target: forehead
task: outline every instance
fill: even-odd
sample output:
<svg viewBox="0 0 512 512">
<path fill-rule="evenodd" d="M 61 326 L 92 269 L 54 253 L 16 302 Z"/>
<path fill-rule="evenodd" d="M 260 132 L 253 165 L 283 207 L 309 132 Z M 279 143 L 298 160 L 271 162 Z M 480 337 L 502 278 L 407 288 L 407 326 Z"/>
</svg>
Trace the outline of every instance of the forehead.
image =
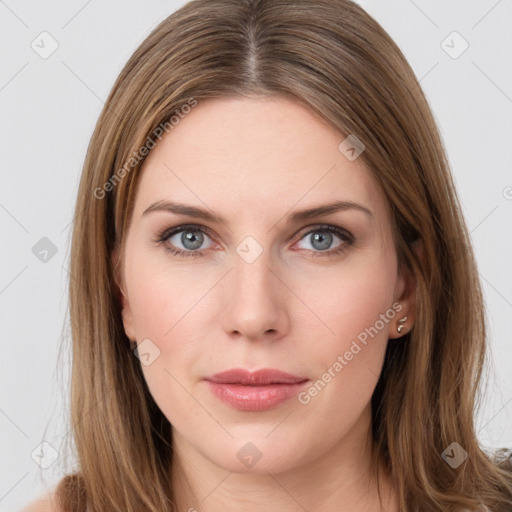
<svg viewBox="0 0 512 512">
<path fill-rule="evenodd" d="M 242 216 L 257 212 L 259 216 L 288 210 L 298 203 L 302 207 L 338 200 L 358 201 L 375 211 L 384 209 L 383 199 L 376 183 L 361 158 L 351 161 L 337 148 L 346 136 L 328 125 L 318 116 L 297 102 L 280 97 L 264 98 L 238 98 L 202 99 L 153 149 L 144 162 L 136 199 L 134 215 L 139 216 L 149 204 L 158 200 L 172 199 L 220 211 L 226 215 Z"/>
</svg>

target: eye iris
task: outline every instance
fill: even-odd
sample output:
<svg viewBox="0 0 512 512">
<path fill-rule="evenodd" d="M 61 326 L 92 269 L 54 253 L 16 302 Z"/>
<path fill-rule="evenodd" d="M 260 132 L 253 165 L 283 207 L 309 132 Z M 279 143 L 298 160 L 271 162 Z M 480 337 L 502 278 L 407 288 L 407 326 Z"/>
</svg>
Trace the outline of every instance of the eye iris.
<svg viewBox="0 0 512 512">
<path fill-rule="evenodd" d="M 312 246 L 319 250 L 323 250 L 328 249 L 332 242 L 332 234 L 331 234 L 327 232 L 320 233 L 322 232 L 317 232 L 312 235 Z M 316 242 L 319 242 L 319 245 L 315 245 Z"/>
<path fill-rule="evenodd" d="M 203 242 L 203 235 L 198 231 L 184 231 L 181 237 L 181 241 L 184 247 L 191 250 L 199 248 Z"/>
</svg>

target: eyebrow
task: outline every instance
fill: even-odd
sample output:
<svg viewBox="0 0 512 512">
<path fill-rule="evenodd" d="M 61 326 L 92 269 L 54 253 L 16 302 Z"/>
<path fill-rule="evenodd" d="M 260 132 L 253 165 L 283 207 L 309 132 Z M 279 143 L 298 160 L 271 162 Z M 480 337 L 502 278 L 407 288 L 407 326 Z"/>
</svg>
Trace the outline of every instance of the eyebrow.
<svg viewBox="0 0 512 512">
<path fill-rule="evenodd" d="M 324 215 L 328 215 L 339 211 L 354 210 L 362 212 L 368 217 L 373 218 L 373 212 L 365 206 L 353 201 L 337 201 L 335 202 L 293 212 L 288 217 L 287 224 L 295 223 Z M 194 206 L 164 200 L 160 200 L 150 205 L 142 214 L 143 217 L 152 212 L 159 211 L 163 211 L 192 217 L 216 223 L 226 223 L 224 218 L 208 210 Z"/>
</svg>

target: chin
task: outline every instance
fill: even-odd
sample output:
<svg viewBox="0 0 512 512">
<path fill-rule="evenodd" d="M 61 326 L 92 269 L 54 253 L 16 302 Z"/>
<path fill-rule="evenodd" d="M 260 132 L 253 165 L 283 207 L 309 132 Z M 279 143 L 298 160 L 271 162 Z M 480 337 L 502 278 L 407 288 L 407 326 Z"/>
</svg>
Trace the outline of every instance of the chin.
<svg viewBox="0 0 512 512">
<path fill-rule="evenodd" d="M 204 453 L 212 462 L 228 471 L 239 474 L 264 474 L 271 473 L 275 474 L 285 472 L 303 463 L 304 450 L 298 452 L 295 443 L 291 442 L 289 446 L 283 445 L 282 441 L 276 439 L 274 442 L 269 438 L 256 438 L 248 436 L 243 439 L 232 439 L 227 442 L 226 446 L 220 446 L 221 449 L 212 454 Z"/>
</svg>

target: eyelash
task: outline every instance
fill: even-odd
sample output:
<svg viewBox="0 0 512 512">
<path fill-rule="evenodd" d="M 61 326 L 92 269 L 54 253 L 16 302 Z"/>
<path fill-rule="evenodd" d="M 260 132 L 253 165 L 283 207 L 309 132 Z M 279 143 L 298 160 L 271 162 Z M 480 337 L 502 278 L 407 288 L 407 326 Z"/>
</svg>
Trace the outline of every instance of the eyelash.
<svg viewBox="0 0 512 512">
<path fill-rule="evenodd" d="M 165 230 L 158 235 L 154 241 L 158 244 L 163 245 L 165 250 L 169 251 L 172 254 L 181 257 L 200 257 L 204 256 L 204 252 L 200 251 L 188 251 L 171 247 L 166 243 L 170 237 L 183 231 L 199 231 L 207 235 L 213 239 L 211 231 L 203 227 L 195 225 L 182 225 Z M 313 257 L 324 256 L 335 256 L 342 253 L 350 246 L 354 244 L 354 238 L 348 231 L 331 225 L 320 225 L 312 229 L 301 236 L 300 240 L 309 235 L 316 232 L 328 232 L 333 233 L 339 237 L 344 243 L 335 249 L 324 251 L 316 251 L 308 250 L 313 253 Z"/>
</svg>

